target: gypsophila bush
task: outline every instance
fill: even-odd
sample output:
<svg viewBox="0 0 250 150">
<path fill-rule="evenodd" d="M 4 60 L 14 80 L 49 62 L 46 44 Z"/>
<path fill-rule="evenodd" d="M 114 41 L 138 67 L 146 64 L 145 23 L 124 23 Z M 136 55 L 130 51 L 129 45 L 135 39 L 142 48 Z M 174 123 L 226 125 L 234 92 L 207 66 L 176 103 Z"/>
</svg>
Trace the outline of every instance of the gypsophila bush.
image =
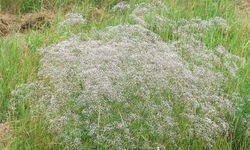
<svg viewBox="0 0 250 150">
<path fill-rule="evenodd" d="M 38 74 L 44 79 L 34 83 L 24 84 L 12 92 L 13 97 L 11 101 L 13 110 L 20 102 L 31 101 L 31 116 L 42 114 L 45 121 L 50 124 L 47 132 L 56 134 L 58 140 L 67 145 L 67 149 L 82 149 L 83 139 L 88 137 L 91 142 L 111 148 L 124 149 L 132 149 L 137 148 L 144 149 L 160 147 L 166 148 L 173 144 L 178 148 L 179 139 L 190 141 L 198 139 L 207 143 L 208 148 L 213 148 L 214 138 L 221 136 L 228 136 L 229 131 L 233 130 L 233 119 L 244 103 L 236 92 L 232 96 L 224 92 L 222 87 L 228 83 L 228 77 L 237 78 L 237 61 L 242 61 L 239 57 L 229 54 L 221 45 L 210 51 L 199 39 L 207 30 L 224 30 L 228 27 L 222 18 L 213 18 L 208 21 L 195 18 L 188 20 L 182 19 L 175 21 L 159 16 L 163 12 L 168 12 L 166 7 L 160 0 L 153 4 L 141 3 L 132 11 L 131 18 L 138 23 L 134 25 L 128 24 L 107 27 L 103 30 L 92 29 L 89 36 L 83 33 L 73 36 L 67 40 L 38 50 L 42 54 L 41 65 Z M 178 35 L 177 39 L 166 43 L 155 33 L 144 27 L 153 26 L 157 29 L 173 29 L 173 35 Z M 226 67 L 225 72 L 219 72 L 220 67 Z M 80 21 L 85 20 L 80 16 L 76 15 Z M 148 22 L 147 18 L 155 18 Z M 244 120 L 247 125 L 249 120 Z"/>
</svg>

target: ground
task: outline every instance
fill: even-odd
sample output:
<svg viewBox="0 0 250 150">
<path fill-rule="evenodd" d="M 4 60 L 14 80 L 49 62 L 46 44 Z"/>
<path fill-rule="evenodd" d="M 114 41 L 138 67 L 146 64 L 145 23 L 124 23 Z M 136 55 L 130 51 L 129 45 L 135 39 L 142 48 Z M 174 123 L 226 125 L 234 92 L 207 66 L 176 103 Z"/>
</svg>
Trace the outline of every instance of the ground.
<svg viewBox="0 0 250 150">
<path fill-rule="evenodd" d="M 12 33 L 13 31 L 15 32 L 26 33 L 28 30 L 30 28 L 34 30 L 41 30 L 45 25 L 49 27 L 50 27 L 52 20 L 56 19 L 55 18 L 55 13 L 51 11 L 45 11 L 47 12 L 29 13 L 23 16 L 19 17 L 13 14 L 6 13 L 4 14 L 0 14 L 0 35 L 5 36 Z"/>
</svg>

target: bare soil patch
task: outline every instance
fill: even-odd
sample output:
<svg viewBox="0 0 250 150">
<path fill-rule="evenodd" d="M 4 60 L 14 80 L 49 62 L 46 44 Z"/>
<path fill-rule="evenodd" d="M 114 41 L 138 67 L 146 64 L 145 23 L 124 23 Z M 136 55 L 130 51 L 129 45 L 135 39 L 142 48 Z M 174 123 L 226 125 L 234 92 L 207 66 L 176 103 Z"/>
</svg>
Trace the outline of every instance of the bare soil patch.
<svg viewBox="0 0 250 150">
<path fill-rule="evenodd" d="M 89 11 L 90 14 L 88 18 L 87 19 L 90 24 L 93 20 L 98 24 L 99 24 L 101 20 L 102 14 L 101 10 L 97 8 L 93 7 L 94 8 L 90 8 Z"/>
<path fill-rule="evenodd" d="M 15 15 L 9 13 L 1 14 L 0 15 L 0 36 L 5 36 L 13 32 L 18 32 L 24 33 L 28 31 L 28 29 L 38 30 L 42 30 L 44 26 L 50 27 L 52 20 L 54 20 L 56 18 L 54 13 L 51 11 L 46 11 L 48 12 L 30 13 L 20 17 L 18 17 Z"/>
<path fill-rule="evenodd" d="M 4 122 L 6 123 L 0 123 L 0 145 L 1 145 L 7 148 L 8 146 L 8 144 L 7 137 L 10 136 L 11 132 L 12 134 L 12 130 L 10 130 L 8 122 Z"/>
<path fill-rule="evenodd" d="M 238 14 L 243 16 L 244 17 L 246 22 L 247 22 L 249 28 L 250 26 L 250 2 L 248 1 L 243 1 L 240 7 L 239 6 Z"/>
<path fill-rule="evenodd" d="M 243 1 L 241 6 L 240 7 L 241 10 L 246 11 L 250 11 L 250 2 L 246 1 Z"/>
</svg>

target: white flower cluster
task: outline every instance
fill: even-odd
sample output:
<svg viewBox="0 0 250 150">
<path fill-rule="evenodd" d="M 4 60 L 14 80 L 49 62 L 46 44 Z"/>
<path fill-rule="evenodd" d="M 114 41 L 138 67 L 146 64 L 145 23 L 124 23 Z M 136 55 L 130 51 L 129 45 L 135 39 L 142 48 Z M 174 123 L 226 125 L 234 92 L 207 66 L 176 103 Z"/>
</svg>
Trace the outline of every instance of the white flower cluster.
<svg viewBox="0 0 250 150">
<path fill-rule="evenodd" d="M 87 23 L 85 19 L 84 20 L 81 14 L 73 13 L 69 13 L 65 15 L 66 19 L 67 20 L 65 20 L 59 24 L 59 29 L 63 30 L 65 28 L 68 26 L 73 26 L 77 24 L 80 25 L 80 24 L 82 25 L 86 25 L 86 23 Z"/>
<path fill-rule="evenodd" d="M 114 12 L 118 12 L 116 11 L 123 13 L 127 10 L 130 9 L 130 5 L 128 4 L 126 3 L 128 2 L 123 1 L 121 2 L 120 2 L 116 5 L 109 11 Z"/>
<path fill-rule="evenodd" d="M 134 21 L 138 24 L 142 25 L 144 27 L 154 26 L 156 23 L 157 25 L 159 20 L 162 25 L 164 21 L 165 24 L 165 20 L 158 15 L 161 13 L 169 13 L 168 9 L 167 8 L 164 4 L 164 3 L 158 0 L 156 2 L 151 4 L 149 3 L 143 3 L 137 4 L 135 9 L 132 12 L 132 14 L 130 14 L 130 20 Z M 149 23 L 147 21 L 153 21 Z M 167 18 L 166 20 L 168 20 Z"/>
<path fill-rule="evenodd" d="M 219 17 L 212 18 L 209 20 L 203 20 L 197 17 L 194 18 L 189 19 L 191 20 L 187 20 L 183 18 L 182 18 L 175 22 L 173 22 L 171 23 L 175 25 L 170 26 L 172 29 L 173 31 L 174 29 L 173 34 L 179 36 L 185 36 L 193 32 L 193 37 L 202 37 L 204 32 L 208 31 L 209 29 L 218 28 L 225 30 L 225 31 L 228 30 L 228 27 L 225 20 Z"/>
<path fill-rule="evenodd" d="M 124 149 L 133 149 L 137 148 L 144 149 L 159 147 L 164 148 L 167 141 L 178 148 L 178 139 L 200 139 L 206 141 L 211 149 L 214 143 L 213 138 L 228 134 L 232 123 L 226 116 L 231 114 L 232 118 L 240 108 L 243 100 L 235 93 L 233 97 L 225 93 L 221 87 L 227 83 L 227 78 L 222 72 L 216 71 L 216 67 L 226 66 L 232 76 L 236 77 L 237 66 L 234 61 L 241 61 L 239 57 L 229 54 L 223 46 L 218 46 L 214 50 L 210 50 L 194 37 L 192 33 L 193 29 L 202 30 L 213 26 L 202 25 L 208 21 L 195 18 L 188 21 L 183 20 L 178 22 L 167 20 L 166 27 L 179 25 L 178 31 L 186 32 L 178 39 L 164 43 L 159 35 L 143 27 L 140 23 L 135 25 L 128 24 L 108 27 L 101 32 L 93 27 L 90 36 L 84 35 L 85 40 L 81 40 L 82 33 L 57 44 L 38 50 L 42 54 L 41 65 L 38 74 L 44 79 L 38 82 L 25 84 L 12 93 L 13 97 L 12 101 L 13 105 L 29 100 L 31 101 L 31 112 L 32 116 L 43 113 L 46 122 L 50 124 L 48 132 L 56 133 L 58 139 L 64 140 L 69 149 L 81 149 L 82 144 L 81 137 L 89 137 L 92 142 L 105 145 L 109 148 Z M 142 16 L 146 12 L 156 14 L 155 10 L 151 10 L 151 4 L 142 3 L 134 10 L 132 15 L 139 16 L 141 20 L 148 24 Z M 154 6 L 166 9 L 160 1 Z M 152 140 L 159 138 L 164 143 L 157 143 Z M 217 21 L 214 26 L 221 26 Z M 219 19 L 212 19 L 211 23 Z M 146 135 L 151 136 L 142 139 Z"/>
</svg>

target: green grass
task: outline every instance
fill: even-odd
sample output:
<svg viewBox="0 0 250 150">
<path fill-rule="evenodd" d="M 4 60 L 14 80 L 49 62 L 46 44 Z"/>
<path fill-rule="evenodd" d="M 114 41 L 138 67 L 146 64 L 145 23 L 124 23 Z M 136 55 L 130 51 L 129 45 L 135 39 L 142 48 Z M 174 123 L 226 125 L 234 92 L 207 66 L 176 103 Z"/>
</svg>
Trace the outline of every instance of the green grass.
<svg viewBox="0 0 250 150">
<path fill-rule="evenodd" d="M 0 6 L 2 11 L 5 12 L 15 13 L 19 13 L 23 14 L 36 11 L 35 12 L 48 9 L 51 10 L 57 10 L 63 8 L 69 8 L 75 5 L 78 6 L 84 3 L 90 5 L 94 7 L 103 7 L 107 8 L 111 7 L 117 3 L 119 1 L 117 0 L 94 0 L 96 1 L 91 0 L 87 0 L 83 2 L 82 0 L 0 0 Z"/>
<path fill-rule="evenodd" d="M 39 80 L 37 73 L 41 56 L 37 53 L 37 49 L 45 47 L 53 43 L 57 43 L 67 38 L 59 38 L 63 35 L 69 35 L 70 30 L 74 33 L 78 33 L 83 32 L 88 33 L 92 27 L 96 27 L 102 29 L 108 26 L 113 26 L 128 22 L 129 18 L 128 13 L 122 14 L 110 14 L 109 9 L 116 4 L 117 0 L 100 0 L 96 1 L 87 1 L 76 5 L 74 11 L 79 13 L 86 17 L 91 15 L 87 10 L 92 6 L 100 7 L 103 16 L 99 25 L 94 21 L 88 24 L 86 28 L 76 28 L 72 29 L 68 28 L 63 31 L 61 31 L 56 27 L 61 19 L 60 15 L 64 15 L 60 10 L 57 19 L 49 30 L 47 27 L 44 32 L 32 31 L 21 40 L 16 37 L 4 37 L 0 42 L 0 72 L 1 76 L 0 85 L 0 122 L 8 120 L 13 132 L 11 136 L 13 140 L 9 139 L 10 145 L 7 149 L 63 149 L 65 145 L 61 145 L 54 140 L 55 135 L 46 133 L 48 124 L 44 123 L 40 115 L 33 118 L 29 114 L 29 102 L 21 104 L 14 113 L 8 109 L 11 91 L 15 90 L 17 86 L 28 82 Z M 197 16 L 205 20 L 217 16 L 226 19 L 227 23 L 230 27 L 226 33 L 220 32 L 216 30 L 208 31 L 202 40 L 209 49 L 213 49 L 218 45 L 222 45 L 231 53 L 246 59 L 245 65 L 240 68 L 237 79 L 231 79 L 228 85 L 224 87 L 228 94 L 235 92 L 239 92 L 241 97 L 246 100 L 250 90 L 250 44 L 248 44 L 250 35 L 250 30 L 246 25 L 242 18 L 238 15 L 236 8 L 241 2 L 224 1 L 220 0 L 215 1 L 209 0 L 195 1 L 183 0 L 171 1 L 163 0 L 170 12 L 167 18 L 174 20 L 180 18 L 184 18 L 188 19 Z M 235 119 L 234 123 L 235 131 L 230 133 L 230 138 L 228 139 L 222 136 L 216 139 L 213 149 L 250 149 L 249 138 L 245 131 L 240 129 L 243 125 L 237 120 L 250 114 L 250 102 L 246 101 L 246 104 L 242 107 L 243 111 Z M 32 11 L 40 11 L 41 7 L 46 9 L 66 7 L 77 2 L 69 0 L 65 1 L 57 0 L 52 1 L 44 0 L 42 5 L 40 1 L 35 0 L 31 1 L 25 0 L 16 1 L 0 0 L 2 9 L 11 7 L 11 3 L 15 3 L 13 10 L 14 13 L 20 12 L 25 13 Z M 181 139 L 177 142 L 182 149 L 200 149 L 207 148 L 206 142 L 196 139 L 189 141 Z M 88 136 L 83 138 L 85 144 L 82 146 L 87 149 L 99 147 L 101 149 L 105 149 L 105 145 L 97 145 L 89 142 Z M 167 42 L 175 38 L 170 35 L 171 31 L 157 33 Z M 150 134 L 143 137 L 137 137 L 140 142 L 151 138 Z M 146 0 L 133 1 L 131 0 L 129 2 L 133 8 L 135 3 L 139 3 Z M 168 149 L 174 149 L 174 145 L 168 145 Z M 135 96 L 130 99 L 140 99 Z M 140 128 L 134 124 L 133 128 Z M 161 141 L 161 139 L 153 139 L 156 141 Z M 188 123 L 183 120 L 183 124 Z M 112 122 L 116 120 L 108 120 Z M 114 107 L 117 107 L 114 103 Z"/>
</svg>

